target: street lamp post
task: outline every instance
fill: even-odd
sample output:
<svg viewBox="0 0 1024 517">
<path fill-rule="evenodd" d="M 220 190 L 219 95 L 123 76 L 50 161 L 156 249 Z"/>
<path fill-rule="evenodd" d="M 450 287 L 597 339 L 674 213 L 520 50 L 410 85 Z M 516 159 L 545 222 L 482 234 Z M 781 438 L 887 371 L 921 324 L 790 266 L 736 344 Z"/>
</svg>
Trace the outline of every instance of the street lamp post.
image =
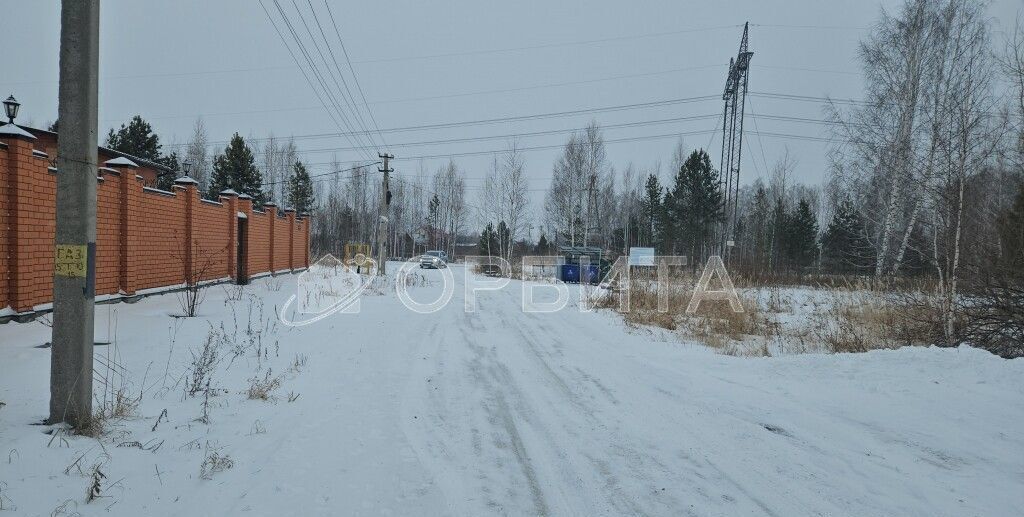
<svg viewBox="0 0 1024 517">
<path fill-rule="evenodd" d="M 11 95 L 3 102 L 5 109 L 6 115 L 9 119 L 9 123 L 13 124 L 16 117 L 18 113 L 20 107 L 20 103 Z"/>
</svg>

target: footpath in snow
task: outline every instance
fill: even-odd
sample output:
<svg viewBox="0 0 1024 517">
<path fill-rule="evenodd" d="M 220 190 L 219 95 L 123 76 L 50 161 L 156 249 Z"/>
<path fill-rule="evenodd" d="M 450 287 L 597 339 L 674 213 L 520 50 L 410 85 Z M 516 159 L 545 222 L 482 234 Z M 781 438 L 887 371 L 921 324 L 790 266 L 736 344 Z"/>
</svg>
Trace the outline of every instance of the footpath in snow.
<svg viewBox="0 0 1024 517">
<path fill-rule="evenodd" d="M 457 284 L 450 304 L 434 314 L 416 314 L 403 307 L 393 290 L 367 290 L 359 314 L 337 314 L 312 325 L 292 328 L 278 323 L 276 313 L 296 289 L 294 276 L 261 279 L 246 287 L 209 287 L 198 318 L 174 318 L 180 310 L 175 295 L 153 296 L 137 303 L 97 306 L 97 349 L 97 395 L 122 387 L 141 399 L 125 418 L 113 418 L 101 438 L 70 436 L 55 427 L 39 425 L 48 410 L 49 328 L 40 323 L 0 325 L 0 469 L 0 515 L 453 515 L 639 515 L 1024 516 L 1024 360 L 1007 361 L 975 349 L 910 348 L 850 355 L 804 355 L 767 358 L 729 357 L 656 330 L 628 329 L 613 312 L 580 313 L 575 299 L 560 313 L 523 313 L 521 283 L 514 281 L 502 291 L 477 294 L 477 311 L 464 312 L 463 269 L 452 267 Z M 411 288 L 412 296 L 427 302 L 441 292 L 441 271 L 422 271 L 428 283 Z M 205 388 L 190 394 L 206 342 L 216 353 Z M 102 472 L 97 499 L 86 501 L 96 471 Z M 249 398 L 254 384 L 266 389 L 256 397 Z"/>
</svg>

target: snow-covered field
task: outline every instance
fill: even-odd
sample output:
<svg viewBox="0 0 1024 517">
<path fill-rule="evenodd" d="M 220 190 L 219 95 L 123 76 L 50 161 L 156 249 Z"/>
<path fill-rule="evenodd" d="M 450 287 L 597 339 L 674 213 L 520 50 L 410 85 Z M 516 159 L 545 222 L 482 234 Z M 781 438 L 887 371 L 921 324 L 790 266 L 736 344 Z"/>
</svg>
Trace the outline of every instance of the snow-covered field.
<svg viewBox="0 0 1024 517">
<path fill-rule="evenodd" d="M 478 311 L 464 312 L 463 269 L 452 267 L 457 286 L 451 303 L 435 314 L 416 314 L 403 307 L 392 290 L 364 295 L 360 314 L 337 314 L 312 325 L 294 328 L 275 323 L 277 310 L 296 289 L 294 276 L 261 279 L 242 289 L 212 286 L 197 318 L 181 319 L 174 294 L 97 308 L 97 342 L 97 375 L 142 399 L 129 417 L 111 420 L 100 439 L 71 436 L 39 423 L 47 414 L 49 354 L 49 328 L 39 323 L 0 325 L 0 441 L 0 510 L 18 515 L 641 515 L 1024 516 L 1024 360 L 1007 361 L 974 349 L 907 348 L 846 355 L 807 354 L 765 358 L 729 357 L 655 329 L 628 329 L 613 312 L 579 313 L 575 301 L 559 313 L 522 313 L 520 283 L 477 295 Z M 217 357 L 208 388 L 189 395 L 194 363 L 212 331 Z M 426 302 L 439 294 L 441 271 L 424 271 L 431 283 L 410 291 Z M 270 381 L 268 401 L 247 396 L 253 379 Z M 102 474 L 98 498 L 86 503 L 96 466 Z"/>
</svg>

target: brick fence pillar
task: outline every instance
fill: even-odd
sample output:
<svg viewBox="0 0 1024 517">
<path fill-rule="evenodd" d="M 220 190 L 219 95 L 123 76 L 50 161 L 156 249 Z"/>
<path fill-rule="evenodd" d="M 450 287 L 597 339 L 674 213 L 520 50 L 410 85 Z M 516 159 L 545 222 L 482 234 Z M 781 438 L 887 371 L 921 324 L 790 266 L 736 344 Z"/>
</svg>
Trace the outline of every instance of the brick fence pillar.
<svg viewBox="0 0 1024 517">
<path fill-rule="evenodd" d="M 206 261 L 208 257 L 195 257 L 195 239 L 194 230 L 196 214 L 196 205 L 199 201 L 198 188 L 198 181 L 186 176 L 175 180 L 174 184 L 178 195 L 184 197 L 185 228 L 183 245 L 185 253 L 184 261 L 185 265 L 184 274 L 185 282 L 189 284 L 197 283 L 203 279 L 199 277 L 208 264 L 197 264 L 197 261 Z"/>
<path fill-rule="evenodd" d="M 276 236 L 277 206 L 274 202 L 266 202 L 263 206 L 269 220 L 269 271 L 272 275 L 276 272 L 275 263 L 275 257 L 278 245 L 275 238 L 279 239 L 281 236 Z"/>
<path fill-rule="evenodd" d="M 7 274 L 5 279 L 7 296 L 6 304 L 18 312 L 24 312 L 32 309 L 33 301 L 32 255 L 43 250 L 32 250 L 34 229 L 29 218 L 33 188 L 31 179 L 34 142 L 35 137 L 15 126 L 7 125 L 0 127 L 0 140 L 7 145 L 6 154 L 7 169 L 4 173 L 3 181 L 6 197 L 2 204 L 7 209 L 4 247 L 7 251 Z M 51 251 L 54 243 L 50 242 Z"/>
<path fill-rule="evenodd" d="M 295 209 L 289 208 L 284 210 L 288 221 L 288 268 L 291 272 L 295 270 L 295 238 L 296 216 Z"/>
<path fill-rule="evenodd" d="M 238 203 L 238 193 L 231 189 L 223 190 L 219 195 L 219 199 L 223 206 L 227 207 L 228 229 L 227 248 L 228 246 L 228 276 L 232 278 L 237 278 L 238 219 L 239 206 Z"/>
<path fill-rule="evenodd" d="M 304 225 L 302 238 L 303 248 L 302 253 L 304 258 L 303 263 L 305 268 L 308 268 L 310 264 L 310 243 L 311 221 L 311 217 L 309 213 L 303 212 L 301 216 L 304 222 Z"/>
<path fill-rule="evenodd" d="M 8 257 L 10 253 L 10 248 L 8 224 L 9 211 L 8 206 L 8 184 L 12 181 L 9 177 L 9 169 L 8 157 L 9 147 L 7 143 L 0 141 L 0 308 L 4 308 L 11 304 L 8 292 L 11 273 L 8 262 Z"/>
<path fill-rule="evenodd" d="M 139 222 L 142 215 L 141 211 L 143 178 L 136 174 L 135 170 L 138 166 L 123 160 L 117 163 L 106 163 L 107 167 L 118 171 L 119 175 L 120 215 L 119 228 L 120 248 L 119 265 L 119 290 L 128 295 L 133 295 L 140 287 L 139 280 L 140 266 L 139 251 L 142 245 L 142 231 Z"/>
<path fill-rule="evenodd" d="M 248 277 L 253 276 L 253 264 L 254 260 L 253 245 L 253 227 L 252 223 L 253 219 L 253 201 L 251 197 L 245 194 L 240 194 L 237 199 L 238 212 L 243 214 L 248 221 L 248 234 L 246 237 L 246 264 L 244 264 L 244 269 Z"/>
</svg>

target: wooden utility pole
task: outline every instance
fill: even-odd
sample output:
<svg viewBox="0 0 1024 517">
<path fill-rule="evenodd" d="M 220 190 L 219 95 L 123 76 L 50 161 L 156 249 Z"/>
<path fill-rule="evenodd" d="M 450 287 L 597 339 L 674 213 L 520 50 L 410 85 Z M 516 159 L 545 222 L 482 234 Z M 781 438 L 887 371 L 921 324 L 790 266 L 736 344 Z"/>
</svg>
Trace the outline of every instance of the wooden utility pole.
<svg viewBox="0 0 1024 517">
<path fill-rule="evenodd" d="M 391 197 L 391 193 L 389 187 L 389 174 L 394 171 L 389 166 L 389 160 L 394 159 L 394 156 L 386 153 L 379 153 L 379 157 L 383 160 L 383 166 L 377 170 L 383 173 L 379 214 L 380 213 L 378 233 L 378 275 L 382 276 L 386 274 L 386 261 L 387 255 L 386 250 L 389 208 Z"/>
<path fill-rule="evenodd" d="M 58 139 L 55 254 L 49 424 L 66 422 L 81 430 L 91 426 L 93 364 L 97 164 L 99 19 L 100 0 L 63 0 L 61 7 L 61 32 L 59 62 L 59 98 L 58 115 L 60 130 Z"/>
</svg>

